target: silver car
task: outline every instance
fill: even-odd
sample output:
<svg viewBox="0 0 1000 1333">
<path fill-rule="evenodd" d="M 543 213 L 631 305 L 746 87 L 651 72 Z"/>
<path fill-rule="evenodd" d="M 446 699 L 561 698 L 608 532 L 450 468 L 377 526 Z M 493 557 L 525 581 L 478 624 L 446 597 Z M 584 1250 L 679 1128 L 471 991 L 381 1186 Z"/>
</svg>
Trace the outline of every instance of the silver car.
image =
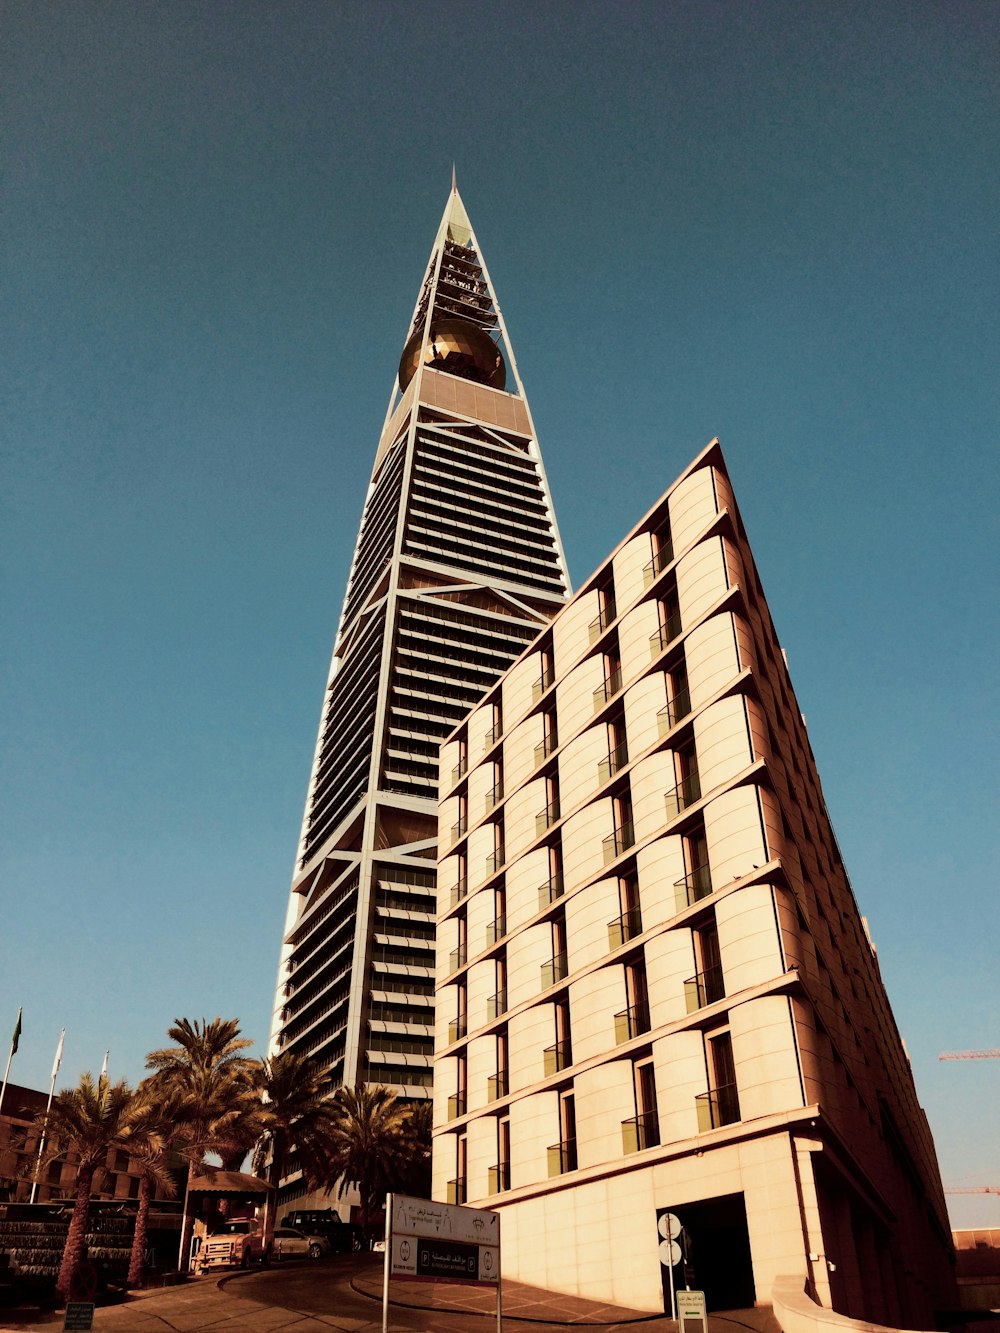
<svg viewBox="0 0 1000 1333">
<path fill-rule="evenodd" d="M 287 1227 L 275 1228 L 271 1256 L 272 1262 L 279 1262 L 284 1259 L 306 1257 L 317 1260 L 330 1254 L 331 1248 L 329 1241 L 325 1237 L 307 1234 L 295 1228 Z"/>
</svg>

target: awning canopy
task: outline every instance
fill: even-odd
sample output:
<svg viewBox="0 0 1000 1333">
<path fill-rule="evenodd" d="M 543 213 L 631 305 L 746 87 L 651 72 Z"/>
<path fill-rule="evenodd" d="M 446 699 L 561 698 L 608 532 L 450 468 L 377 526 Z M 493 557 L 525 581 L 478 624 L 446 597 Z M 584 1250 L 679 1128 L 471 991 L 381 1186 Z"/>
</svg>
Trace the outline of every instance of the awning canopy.
<svg viewBox="0 0 1000 1333">
<path fill-rule="evenodd" d="M 192 1176 L 189 1189 L 191 1193 L 206 1192 L 230 1195 L 266 1195 L 269 1187 L 265 1181 L 253 1175 L 240 1172 L 213 1169 L 209 1172 L 204 1170 Z"/>
</svg>

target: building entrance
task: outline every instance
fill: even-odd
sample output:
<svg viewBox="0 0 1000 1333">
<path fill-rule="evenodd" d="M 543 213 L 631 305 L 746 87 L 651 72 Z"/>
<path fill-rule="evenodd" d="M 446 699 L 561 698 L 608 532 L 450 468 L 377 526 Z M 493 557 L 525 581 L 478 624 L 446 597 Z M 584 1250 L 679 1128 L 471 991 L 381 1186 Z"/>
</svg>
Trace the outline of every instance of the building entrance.
<svg viewBox="0 0 1000 1333">
<path fill-rule="evenodd" d="M 686 1256 L 686 1264 L 679 1264 L 674 1275 L 675 1285 L 705 1291 L 708 1311 L 716 1311 L 753 1307 L 756 1297 L 744 1197 L 741 1193 L 696 1203 L 672 1206 L 669 1211 L 675 1214 L 684 1229 L 681 1244 Z M 662 1273 L 665 1285 L 669 1281 L 666 1269 Z M 665 1286 L 666 1309 L 670 1308 Z"/>
</svg>

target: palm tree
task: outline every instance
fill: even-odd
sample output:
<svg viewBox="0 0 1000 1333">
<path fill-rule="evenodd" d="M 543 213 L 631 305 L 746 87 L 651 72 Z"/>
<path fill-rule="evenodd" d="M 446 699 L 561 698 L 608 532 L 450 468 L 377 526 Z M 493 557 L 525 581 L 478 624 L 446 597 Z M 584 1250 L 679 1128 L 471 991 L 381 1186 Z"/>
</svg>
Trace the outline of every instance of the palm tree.
<svg viewBox="0 0 1000 1333">
<path fill-rule="evenodd" d="M 104 1168 L 109 1150 L 126 1139 L 137 1116 L 136 1094 L 124 1080 L 112 1084 L 103 1077 L 96 1083 L 90 1073 L 84 1073 L 77 1088 L 61 1091 L 55 1098 L 48 1113 L 39 1117 L 48 1143 L 41 1164 L 49 1163 L 73 1152 L 78 1158 L 75 1202 L 56 1286 L 63 1298 L 68 1297 L 75 1274 L 84 1254 L 89 1202 L 95 1174 Z"/>
<path fill-rule="evenodd" d="M 338 1120 L 337 1109 L 331 1097 L 333 1086 L 328 1071 L 306 1057 L 287 1051 L 261 1061 L 261 1083 L 264 1099 L 261 1111 L 263 1130 L 256 1147 L 253 1163 L 255 1174 L 266 1174 L 269 1190 L 265 1229 L 265 1246 L 271 1242 L 274 1226 L 274 1202 L 280 1180 L 291 1164 L 301 1170 L 310 1188 L 320 1184 L 331 1185 L 330 1162 L 334 1152 L 333 1136 Z"/>
<path fill-rule="evenodd" d="M 170 1165 L 170 1144 L 176 1133 L 177 1106 L 173 1100 L 164 1101 L 153 1093 L 147 1084 L 141 1084 L 136 1094 L 136 1117 L 122 1141 L 130 1156 L 132 1169 L 139 1172 L 138 1205 L 126 1286 L 133 1288 L 142 1286 L 150 1204 L 154 1191 L 162 1197 L 176 1197 L 177 1187 Z"/>
<path fill-rule="evenodd" d="M 332 1135 L 331 1174 L 340 1179 L 339 1194 L 356 1185 L 360 1194 L 361 1228 L 368 1240 L 370 1219 L 387 1192 L 405 1179 L 411 1140 L 407 1125 L 408 1107 L 397 1102 L 395 1093 L 383 1086 L 359 1085 L 353 1088 L 339 1087 L 333 1102 L 337 1119 Z"/>
<path fill-rule="evenodd" d="M 410 1194 L 420 1198 L 430 1198 L 432 1179 L 431 1169 L 432 1143 L 433 1104 L 430 1099 L 412 1102 L 407 1110 L 406 1125 L 409 1141 L 409 1158 L 402 1186 Z"/>
<path fill-rule="evenodd" d="M 145 1084 L 157 1095 L 172 1095 L 176 1100 L 177 1126 L 188 1162 L 188 1171 L 178 1265 L 183 1268 L 194 1223 L 188 1208 L 191 1181 L 206 1152 L 231 1147 L 235 1139 L 242 1139 L 247 1118 L 259 1114 L 260 1096 L 256 1076 L 257 1064 L 241 1053 L 253 1043 L 239 1036 L 239 1020 L 176 1019 L 167 1034 L 177 1044 L 148 1053 L 146 1067 L 155 1071 Z"/>
</svg>

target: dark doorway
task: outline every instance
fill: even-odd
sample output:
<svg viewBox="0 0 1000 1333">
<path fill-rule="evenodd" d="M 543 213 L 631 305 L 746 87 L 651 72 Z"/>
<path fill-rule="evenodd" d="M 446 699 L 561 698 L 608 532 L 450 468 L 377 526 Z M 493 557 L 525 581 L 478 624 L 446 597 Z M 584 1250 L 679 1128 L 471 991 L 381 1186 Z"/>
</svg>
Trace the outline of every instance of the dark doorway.
<svg viewBox="0 0 1000 1333">
<path fill-rule="evenodd" d="M 683 1226 L 690 1287 L 705 1292 L 708 1311 L 753 1308 L 756 1298 L 744 1198 L 742 1194 L 735 1194 L 693 1204 L 679 1204 L 669 1208 Z M 683 1265 L 675 1269 L 675 1282 L 685 1286 Z"/>
</svg>

